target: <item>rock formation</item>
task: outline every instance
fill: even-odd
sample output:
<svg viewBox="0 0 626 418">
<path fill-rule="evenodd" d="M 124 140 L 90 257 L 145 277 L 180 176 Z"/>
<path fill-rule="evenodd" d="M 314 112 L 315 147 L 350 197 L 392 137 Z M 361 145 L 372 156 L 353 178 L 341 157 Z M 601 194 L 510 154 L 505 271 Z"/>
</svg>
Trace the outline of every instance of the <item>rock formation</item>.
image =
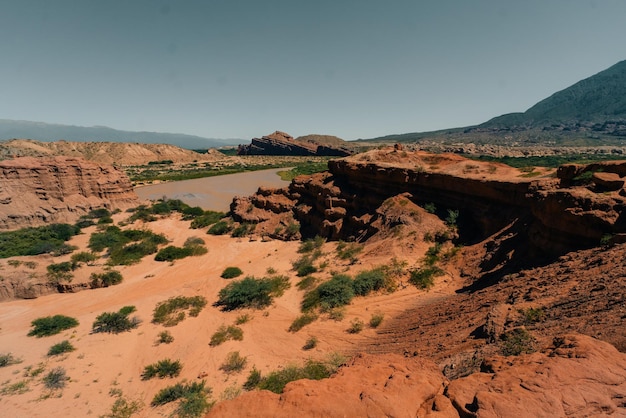
<svg viewBox="0 0 626 418">
<path fill-rule="evenodd" d="M 138 199 L 127 176 L 121 171 L 110 166 L 95 164 L 79 158 L 63 157 L 41 158 L 22 157 L 10 160 L 0 161 L 0 230 L 6 230 L 57 222 L 74 222 L 82 215 L 95 208 L 124 209 L 138 205 Z"/>
<path fill-rule="evenodd" d="M 228 158 L 219 152 L 213 149 L 204 154 L 166 144 L 149 144 L 105 142 L 73 142 L 65 141 L 45 142 L 23 139 L 16 139 L 8 141 L 0 142 L 0 160 L 18 156 L 44 157 L 59 156 L 65 156 L 82 158 L 96 163 L 120 166 L 137 165 L 144 165 L 151 162 L 164 161 L 171 161 L 175 163 L 191 163 L 197 161 L 213 161 Z"/>
<path fill-rule="evenodd" d="M 233 400 L 220 403 L 209 413 L 207 417 L 294 417 L 359 416 L 430 417 L 510 417 L 621 416 L 626 413 L 626 356 L 610 345 L 582 335 L 566 335 L 555 339 L 553 344 L 542 352 L 516 357 L 494 356 L 483 361 L 483 371 L 449 382 L 438 370 L 432 362 L 415 357 L 404 358 L 396 355 L 358 356 L 331 378 L 319 381 L 300 380 L 288 384 L 281 395 L 265 391 L 249 392 Z"/>
<path fill-rule="evenodd" d="M 432 203 L 443 220 L 447 211 L 458 211 L 458 225 L 462 243 L 476 243 L 500 231 L 507 238 L 500 241 L 501 257 L 535 257 L 542 254 L 553 256 L 598 244 L 603 236 L 626 233 L 626 191 L 620 187 L 626 166 L 625 162 L 609 162 L 586 166 L 567 165 L 560 168 L 555 177 L 548 172 L 525 173 L 502 164 L 473 161 L 451 154 L 439 155 L 395 149 L 383 149 L 330 161 L 328 172 L 296 178 L 287 189 L 273 192 L 265 190 L 254 196 L 235 199 L 231 207 L 235 220 L 259 224 L 256 231 L 272 236 L 281 236 L 272 232 L 276 228 L 270 221 L 280 215 L 299 223 L 304 236 L 321 235 L 330 239 L 347 239 L 366 240 L 380 230 L 376 221 L 381 219 L 380 208 L 386 200 L 408 192 L 412 203 L 422 205 Z M 604 172 L 590 177 L 587 185 L 573 181 L 583 173 Z"/>
<path fill-rule="evenodd" d="M 347 156 L 352 154 L 353 152 L 347 145 L 339 146 L 327 141 L 326 143 L 319 143 L 310 138 L 303 140 L 298 140 L 286 133 L 278 131 L 261 138 L 253 138 L 250 145 L 240 145 L 238 151 L 238 155 L 279 155 L 302 156 Z"/>
</svg>

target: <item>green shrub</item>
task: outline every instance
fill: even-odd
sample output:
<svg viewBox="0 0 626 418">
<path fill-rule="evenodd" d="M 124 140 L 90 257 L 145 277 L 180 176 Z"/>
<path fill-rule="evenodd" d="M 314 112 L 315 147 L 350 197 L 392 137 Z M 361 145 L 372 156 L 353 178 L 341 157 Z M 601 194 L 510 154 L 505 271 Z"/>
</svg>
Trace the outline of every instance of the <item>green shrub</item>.
<svg viewBox="0 0 626 418">
<path fill-rule="evenodd" d="M 5 354 L 1 354 L 0 357 L 0 368 L 2 367 L 6 367 L 11 365 L 20 363 L 21 361 L 22 360 L 18 359 L 11 354 L 13 353 L 7 353 Z"/>
<path fill-rule="evenodd" d="M 516 328 L 501 335 L 501 339 L 502 341 L 500 350 L 502 355 L 507 356 L 516 356 L 522 354 L 529 354 L 536 351 L 536 340 L 528 331 L 522 328 Z"/>
<path fill-rule="evenodd" d="M 351 324 L 347 331 L 352 334 L 360 333 L 363 329 L 364 324 L 362 320 L 356 318 L 351 321 Z"/>
<path fill-rule="evenodd" d="M 205 245 L 205 241 L 202 238 L 193 236 L 186 239 L 183 245 L 183 247 L 190 247 L 201 246 Z"/>
<path fill-rule="evenodd" d="M 425 204 L 424 205 L 424 210 L 429 213 L 434 214 L 436 211 L 436 207 L 434 203 L 430 202 Z"/>
<path fill-rule="evenodd" d="M 131 243 L 124 246 L 113 248 L 110 253 L 109 261 L 108 263 L 112 265 L 131 265 L 139 262 L 144 257 L 157 252 L 157 244 L 154 243 L 147 240 L 136 243 Z"/>
<path fill-rule="evenodd" d="M 305 326 L 313 322 L 317 319 L 317 315 L 310 313 L 304 313 L 296 318 L 292 323 L 287 331 L 292 332 L 297 332 Z"/>
<path fill-rule="evenodd" d="M 105 312 L 97 316 L 92 326 L 92 333 L 98 333 L 102 332 L 111 333 L 118 333 L 131 330 L 137 327 L 140 321 L 136 318 L 129 319 L 128 315 L 136 310 L 134 306 L 122 307 L 119 312 Z"/>
<path fill-rule="evenodd" d="M 196 418 L 202 416 L 211 409 L 215 402 L 209 402 L 207 399 L 207 394 L 204 392 L 192 392 L 183 397 L 175 411 L 176 415 L 180 418 Z"/>
<path fill-rule="evenodd" d="M 322 247 L 326 240 L 319 236 L 315 236 L 314 238 L 305 240 L 306 241 L 302 242 L 298 250 L 298 253 L 303 253 L 307 254 L 312 252 Z"/>
<path fill-rule="evenodd" d="M 450 227 L 456 227 L 458 219 L 459 214 L 459 210 L 448 210 L 447 212 L 447 216 L 445 220 L 445 223 Z"/>
<path fill-rule="evenodd" d="M 80 232 L 80 228 L 76 226 L 67 224 L 53 224 L 51 225 L 34 228 L 25 228 L 14 231 L 0 232 L 0 258 L 6 258 L 16 256 L 20 256 L 35 255 L 47 253 L 57 253 L 61 247 L 66 246 L 64 242 Z"/>
<path fill-rule="evenodd" d="M 411 283 L 420 289 L 426 290 L 431 288 L 434 284 L 434 277 L 440 276 L 444 274 L 443 270 L 436 266 L 431 266 L 413 270 L 410 273 L 409 283 Z"/>
<path fill-rule="evenodd" d="M 311 276 L 306 276 L 301 279 L 297 284 L 296 282 L 296 287 L 301 290 L 305 290 L 310 289 L 314 285 L 317 280 L 315 277 Z"/>
<path fill-rule="evenodd" d="M 157 344 L 169 344 L 173 342 L 174 341 L 174 337 L 167 331 L 163 331 L 158 334 Z"/>
<path fill-rule="evenodd" d="M 226 279 L 236 278 L 237 277 L 243 274 L 242 270 L 240 268 L 236 267 L 229 267 L 225 268 L 220 277 Z"/>
<path fill-rule="evenodd" d="M 233 237 L 243 237 L 248 235 L 252 232 L 253 232 L 255 228 L 255 224 L 242 223 L 234 229 L 232 230 L 231 235 Z"/>
<path fill-rule="evenodd" d="M 243 340 L 243 330 L 239 327 L 232 325 L 227 327 L 223 325 L 218 328 L 218 329 L 212 336 L 209 345 L 212 346 L 216 346 L 221 344 L 229 340 L 234 340 L 239 341 Z"/>
<path fill-rule="evenodd" d="M 228 374 L 232 373 L 236 373 L 242 371 L 245 367 L 247 363 L 247 359 L 245 356 L 241 356 L 239 352 L 235 351 L 236 352 L 230 352 L 227 356 L 225 362 L 218 368 Z"/>
<path fill-rule="evenodd" d="M 62 354 L 68 352 L 75 351 L 75 347 L 67 340 L 65 340 L 61 342 L 52 346 L 49 350 L 47 354 L 49 356 L 53 356 Z"/>
<path fill-rule="evenodd" d="M 303 278 L 298 282 L 296 283 L 296 287 L 300 290 L 305 290 L 309 289 L 316 283 L 317 279 L 314 277 L 309 275 Z"/>
<path fill-rule="evenodd" d="M 261 374 L 253 365 L 253 367 L 246 381 L 243 385 L 243 389 L 248 391 L 252 390 L 258 386 L 261 380 Z"/>
<path fill-rule="evenodd" d="M 148 380 L 154 377 L 157 377 L 161 379 L 168 377 L 171 378 L 176 377 L 181 373 L 182 367 L 180 361 L 173 361 L 169 359 L 165 359 L 152 364 L 145 366 L 144 370 L 141 376 L 141 380 Z"/>
<path fill-rule="evenodd" d="M 202 394 L 207 395 L 211 393 L 211 389 L 205 387 L 205 382 L 204 380 L 200 382 L 180 383 L 166 387 L 158 392 L 154 397 L 151 403 L 151 406 L 159 406 L 196 394 Z"/>
<path fill-rule="evenodd" d="M 526 325 L 530 325 L 535 323 L 542 322 L 545 318 L 545 312 L 540 308 L 529 308 L 525 310 L 519 310 L 519 312 L 523 318 L 523 323 Z"/>
<path fill-rule="evenodd" d="M 114 270 L 110 270 L 102 273 L 92 273 L 90 277 L 90 284 L 92 288 L 100 288 L 107 287 L 119 284 L 123 281 L 123 277 L 120 272 Z"/>
<path fill-rule="evenodd" d="M 197 207 L 186 207 L 182 209 L 182 219 L 184 220 L 188 220 L 195 219 L 204 215 L 204 211 L 201 207 L 195 206 Z"/>
<path fill-rule="evenodd" d="M 233 228 L 231 224 L 225 221 L 218 221 L 209 228 L 207 232 L 208 234 L 217 235 L 222 235 L 226 234 L 232 230 Z"/>
<path fill-rule="evenodd" d="M 315 337 L 310 337 L 305 343 L 303 347 L 303 350 L 310 350 L 316 347 L 318 342 L 318 339 Z"/>
<path fill-rule="evenodd" d="M 317 271 L 317 269 L 313 265 L 313 257 L 309 255 L 306 255 L 292 263 L 292 266 L 295 271 L 297 271 L 297 275 L 300 277 L 306 276 Z"/>
<path fill-rule="evenodd" d="M 50 282 L 59 283 L 62 281 L 71 281 L 73 277 L 71 273 L 76 266 L 74 263 L 68 261 L 59 263 L 52 264 L 47 266 L 47 276 Z"/>
<path fill-rule="evenodd" d="M 283 392 L 284 388 L 289 382 L 301 379 L 319 380 L 330 377 L 337 369 L 338 365 L 328 362 L 322 362 L 310 360 L 300 367 L 294 365 L 290 365 L 280 370 L 272 372 L 266 377 L 261 377 L 256 387 L 262 390 L 269 390 L 275 393 L 279 394 Z"/>
<path fill-rule="evenodd" d="M 66 384 L 67 380 L 69 380 L 63 367 L 57 367 L 53 369 L 48 373 L 44 376 L 42 380 L 46 388 L 52 390 L 58 389 L 62 389 Z"/>
<path fill-rule="evenodd" d="M 354 296 L 353 281 L 348 275 L 342 274 L 336 274 L 328 281 L 319 285 L 316 289 L 308 293 L 303 300 L 302 307 L 303 311 L 309 310 L 319 305 L 325 311 L 349 304 L 351 300 Z"/>
<path fill-rule="evenodd" d="M 155 261 L 173 261 L 177 259 L 182 259 L 186 257 L 191 256 L 192 251 L 188 248 L 183 248 L 172 246 L 168 246 L 160 250 L 159 250 L 155 257 Z"/>
<path fill-rule="evenodd" d="M 285 289 L 289 287 L 289 279 L 284 276 L 276 276 L 267 278 L 257 279 L 253 277 L 247 277 L 241 280 L 235 281 L 230 283 L 219 292 L 218 297 L 218 301 L 214 304 L 227 311 L 245 307 L 260 309 L 271 305 L 273 297 L 282 295 Z"/>
<path fill-rule="evenodd" d="M 440 242 L 436 242 L 433 246 L 429 247 L 425 255 L 425 262 L 428 266 L 432 266 L 437 262 L 439 261 L 442 245 Z"/>
<path fill-rule="evenodd" d="M 32 329 L 28 334 L 28 336 L 33 336 L 40 337 L 54 335 L 59 333 L 62 331 L 78 326 L 79 322 L 74 318 L 61 315 L 55 315 L 36 319 L 31 322 Z"/>
<path fill-rule="evenodd" d="M 190 228 L 197 229 L 209 226 L 215 224 L 226 215 L 222 212 L 207 211 L 202 215 L 198 216 L 193 219 L 190 225 Z"/>
<path fill-rule="evenodd" d="M 134 400 L 130 401 L 123 397 L 118 397 L 113 404 L 111 408 L 111 412 L 105 415 L 101 416 L 101 418 L 131 418 L 133 414 L 135 414 L 143 408 L 143 404 L 139 401 Z"/>
<path fill-rule="evenodd" d="M 377 291 L 384 287 L 385 283 L 385 275 L 382 269 L 375 269 L 363 271 L 357 274 L 353 282 L 353 287 L 355 295 L 360 296 L 365 296 L 374 291 Z"/>
<path fill-rule="evenodd" d="M 201 310 L 205 307 L 207 302 L 205 298 L 201 296 L 186 297 L 182 296 L 178 296 L 159 303 L 155 308 L 153 314 L 153 323 L 159 323 L 165 326 L 173 326 L 177 324 L 185 318 L 185 311 L 188 310 L 190 316 L 197 316 Z"/>
<path fill-rule="evenodd" d="M 363 250 L 363 246 L 359 244 L 355 243 L 347 243 L 343 241 L 339 241 L 336 248 L 337 256 L 341 259 L 346 260 L 350 260 L 352 263 L 356 262 L 356 256 Z"/>
<path fill-rule="evenodd" d="M 239 315 L 236 319 L 235 324 L 238 325 L 240 325 L 248 322 L 253 318 L 248 314 L 242 314 L 244 315 Z"/>
<path fill-rule="evenodd" d="M 88 218 L 101 218 L 110 217 L 111 213 L 108 209 L 104 208 L 97 208 L 99 209 L 94 209 L 89 212 L 86 216 Z"/>
<path fill-rule="evenodd" d="M 96 254 L 89 252 L 78 252 L 80 253 L 76 253 L 71 256 L 71 262 L 76 265 L 77 265 L 82 262 L 86 263 L 90 265 L 95 261 L 96 261 L 98 257 Z"/>
<path fill-rule="evenodd" d="M 382 322 L 384 318 L 384 315 L 381 313 L 376 313 L 371 316 L 369 324 L 371 328 L 377 328 Z"/>
</svg>

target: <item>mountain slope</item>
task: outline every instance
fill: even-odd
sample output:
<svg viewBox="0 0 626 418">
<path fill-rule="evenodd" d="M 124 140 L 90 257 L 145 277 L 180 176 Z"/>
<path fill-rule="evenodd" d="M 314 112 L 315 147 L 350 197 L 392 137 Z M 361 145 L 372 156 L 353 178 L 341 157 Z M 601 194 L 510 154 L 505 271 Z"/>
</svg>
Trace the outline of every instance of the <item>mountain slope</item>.
<svg viewBox="0 0 626 418">
<path fill-rule="evenodd" d="M 609 120 L 619 120 L 626 119 L 626 60 L 620 62 L 605 70 L 586 79 L 582 80 L 567 88 L 558 92 L 536 104 L 525 112 L 508 114 L 493 119 L 480 126 L 501 126 L 524 125 L 531 127 L 546 126 L 556 123 L 581 122 L 603 122 Z"/>
<path fill-rule="evenodd" d="M 419 132 L 391 135 L 361 141 L 382 142 L 392 142 L 447 143 L 470 143 L 483 145 L 514 146 L 535 146 L 539 145 L 566 146 L 622 145 L 626 137 L 626 60 L 618 63 L 613 66 L 552 95 L 536 104 L 525 112 L 511 113 L 499 116 L 479 125 L 428 132 Z"/>
<path fill-rule="evenodd" d="M 169 133 L 123 131 L 101 126 L 87 127 L 44 123 L 40 122 L 22 121 L 0 119 L 0 140 L 19 138 L 32 139 L 42 141 L 53 141 L 62 140 L 83 142 L 92 141 L 123 142 L 134 142 L 152 144 L 169 144 L 188 149 L 202 149 L 236 145 L 244 141 L 237 139 L 221 139 L 205 138 L 192 135 Z"/>
</svg>

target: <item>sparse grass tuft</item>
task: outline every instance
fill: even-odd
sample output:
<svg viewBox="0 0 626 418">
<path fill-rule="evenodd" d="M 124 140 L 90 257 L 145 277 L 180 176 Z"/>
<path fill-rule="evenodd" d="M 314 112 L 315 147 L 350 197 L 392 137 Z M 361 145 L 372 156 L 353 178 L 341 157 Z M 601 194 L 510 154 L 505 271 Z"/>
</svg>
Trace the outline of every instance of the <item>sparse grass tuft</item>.
<svg viewBox="0 0 626 418">
<path fill-rule="evenodd" d="M 231 352 L 227 355 L 225 362 L 218 368 L 228 374 L 232 373 L 236 373 L 242 371 L 245 367 L 247 363 L 247 358 L 240 355 L 239 351 Z"/>
<path fill-rule="evenodd" d="M 360 333 L 363 329 L 364 324 L 362 320 L 356 318 L 351 321 L 351 324 L 347 331 L 347 332 L 351 334 L 355 334 Z"/>
<path fill-rule="evenodd" d="M 52 390 L 61 389 L 65 387 L 66 383 L 69 379 L 66 374 L 66 370 L 62 367 L 57 367 L 53 369 L 48 373 L 44 376 L 42 380 L 46 388 Z"/>
<path fill-rule="evenodd" d="M 289 327 L 288 332 L 297 332 L 305 326 L 313 322 L 317 319 L 317 315 L 313 313 L 304 313 L 296 318 Z"/>
<path fill-rule="evenodd" d="M 303 347 L 303 350 L 310 350 L 316 347 L 318 342 L 318 339 L 315 337 L 310 337 L 305 343 Z"/>
<path fill-rule="evenodd" d="M 179 375 L 182 368 L 180 361 L 173 361 L 169 359 L 165 359 L 159 361 L 156 363 L 145 366 L 144 370 L 141 376 L 141 380 L 148 380 L 154 377 L 157 377 L 161 379 L 168 377 L 171 378 L 176 377 Z"/>
<path fill-rule="evenodd" d="M 384 318 L 384 314 L 380 313 L 376 313 L 371 316 L 369 324 L 371 328 L 377 328 L 382 322 Z"/>
<path fill-rule="evenodd" d="M 48 356 L 52 356 L 59 355 L 65 353 L 70 352 L 75 350 L 75 347 L 67 340 L 65 340 L 61 342 L 52 346 L 49 350 L 47 354 Z"/>
<path fill-rule="evenodd" d="M 176 325 L 185 318 L 185 312 L 187 309 L 190 316 L 197 316 L 201 310 L 205 307 L 207 302 L 205 298 L 201 296 L 186 297 L 182 296 L 174 297 L 162 302 L 158 303 L 154 310 L 152 323 L 157 323 L 168 327 Z"/>
<path fill-rule="evenodd" d="M 0 368 L 2 367 L 6 367 L 12 365 L 21 363 L 21 360 L 15 357 L 14 357 L 12 353 L 8 353 L 4 354 L 0 354 Z"/>
<path fill-rule="evenodd" d="M 516 328 L 501 335 L 501 339 L 502 341 L 500 349 L 502 355 L 507 356 L 516 356 L 522 354 L 529 354 L 536 351 L 536 340 L 528 331 L 523 328 Z"/>
<path fill-rule="evenodd" d="M 212 346 L 217 346 L 229 340 L 234 340 L 239 341 L 243 340 L 243 330 L 239 327 L 232 325 L 227 327 L 223 325 L 218 328 L 218 329 L 212 336 L 209 345 Z"/>
<path fill-rule="evenodd" d="M 174 338 L 169 331 L 163 331 L 159 333 L 157 341 L 158 344 L 169 344 L 173 342 Z"/>
</svg>

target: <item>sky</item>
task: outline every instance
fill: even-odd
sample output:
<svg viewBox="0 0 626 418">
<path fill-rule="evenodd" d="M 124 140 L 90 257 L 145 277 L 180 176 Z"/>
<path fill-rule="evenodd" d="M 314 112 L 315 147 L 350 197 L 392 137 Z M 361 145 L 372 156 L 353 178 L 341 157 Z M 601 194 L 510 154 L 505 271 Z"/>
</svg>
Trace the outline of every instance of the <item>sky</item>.
<svg viewBox="0 0 626 418">
<path fill-rule="evenodd" d="M 124 130 L 184 133 L 212 138 L 253 138 L 281 129 L 295 137 L 312 133 L 335 135 L 347 140 L 475 125 L 505 113 L 523 111 L 550 95 L 626 59 L 626 0 L 615 0 L 219 0 L 0 0 L 0 118 L 85 126 L 105 126 Z"/>
</svg>

